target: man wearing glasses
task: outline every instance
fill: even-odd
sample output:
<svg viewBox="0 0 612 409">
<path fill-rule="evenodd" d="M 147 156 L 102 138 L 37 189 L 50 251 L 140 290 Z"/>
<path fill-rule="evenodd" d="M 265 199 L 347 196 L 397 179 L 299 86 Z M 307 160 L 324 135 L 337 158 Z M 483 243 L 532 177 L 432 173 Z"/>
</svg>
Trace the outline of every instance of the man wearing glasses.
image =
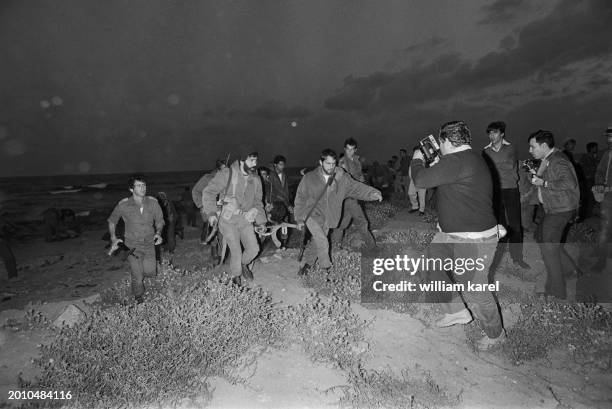
<svg viewBox="0 0 612 409">
<path fill-rule="evenodd" d="M 306 248 L 304 254 L 304 261 L 298 273 L 305 276 L 316 261 L 322 269 L 329 269 L 332 265 L 330 258 L 328 237 L 329 229 L 338 226 L 342 210 L 343 201 L 347 198 L 370 201 L 383 199 L 380 191 L 354 179 L 341 168 L 336 168 L 337 158 L 336 152 L 330 149 L 324 149 L 321 154 L 319 161 L 320 166 L 305 174 L 298 187 L 295 199 L 294 216 L 299 228 L 307 226 L 312 235 L 312 239 Z"/>
<path fill-rule="evenodd" d="M 109 231 L 112 243 L 111 248 L 116 248 L 122 240 L 115 235 L 115 227 L 120 218 L 123 218 L 125 225 L 125 245 L 131 250 L 128 259 L 131 270 L 131 288 L 137 302 L 142 303 L 145 289 L 143 284 L 144 276 L 155 276 L 157 272 L 157 266 L 155 254 L 155 246 L 162 244 L 162 230 L 164 226 L 164 222 L 162 210 L 158 202 L 154 197 L 146 196 L 146 181 L 142 175 L 137 175 L 130 178 L 128 187 L 133 196 L 121 200 L 116 206 L 108 219 Z"/>
</svg>

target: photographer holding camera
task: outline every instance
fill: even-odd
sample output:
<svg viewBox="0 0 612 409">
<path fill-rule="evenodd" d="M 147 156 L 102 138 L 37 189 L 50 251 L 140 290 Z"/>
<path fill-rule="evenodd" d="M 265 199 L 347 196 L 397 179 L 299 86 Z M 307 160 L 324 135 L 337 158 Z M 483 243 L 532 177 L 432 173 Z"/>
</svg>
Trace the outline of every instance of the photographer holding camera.
<svg viewBox="0 0 612 409">
<path fill-rule="evenodd" d="M 475 283 L 488 284 L 488 271 L 497 246 L 499 232 L 492 205 L 493 187 L 491 174 L 482 156 L 471 148 L 471 135 L 468 125 L 462 121 L 452 121 L 441 126 L 439 133 L 439 145 L 442 156 L 434 159 L 427 169 L 421 151 L 415 151 L 411 173 L 417 188 L 438 188 L 438 196 L 439 230 L 434 237 L 428 249 L 428 257 L 444 259 L 482 259 L 484 268 L 464 274 L 454 273 L 451 279 L 458 283 Z M 464 303 L 457 292 L 453 293 L 451 302 L 445 304 L 448 312 L 435 325 L 439 327 L 446 327 L 458 324 L 466 324 L 472 321 L 472 316 L 478 320 L 486 335 L 476 343 L 479 350 L 486 350 L 503 341 L 505 337 L 497 304 L 491 291 L 463 291 Z M 444 275 L 443 271 L 434 273 Z"/>
</svg>

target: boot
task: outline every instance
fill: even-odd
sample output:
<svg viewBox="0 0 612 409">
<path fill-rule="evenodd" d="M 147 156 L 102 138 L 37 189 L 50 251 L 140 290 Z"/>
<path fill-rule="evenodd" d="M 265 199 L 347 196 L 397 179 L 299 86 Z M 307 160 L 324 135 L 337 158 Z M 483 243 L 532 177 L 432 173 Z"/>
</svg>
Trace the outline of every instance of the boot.
<svg viewBox="0 0 612 409">
<path fill-rule="evenodd" d="M 298 276 L 305 276 L 308 274 L 310 267 L 310 265 L 306 263 L 306 264 L 303 265 L 298 272 Z"/>
<path fill-rule="evenodd" d="M 248 266 L 248 265 L 243 264 L 242 267 L 242 275 L 245 279 L 249 281 L 253 281 L 254 277 L 252 272 Z"/>
</svg>

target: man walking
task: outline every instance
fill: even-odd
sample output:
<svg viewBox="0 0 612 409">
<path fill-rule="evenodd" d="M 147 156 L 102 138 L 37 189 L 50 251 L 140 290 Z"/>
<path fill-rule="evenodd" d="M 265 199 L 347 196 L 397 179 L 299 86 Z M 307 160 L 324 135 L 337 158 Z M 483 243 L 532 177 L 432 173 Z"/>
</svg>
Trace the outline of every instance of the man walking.
<svg viewBox="0 0 612 409">
<path fill-rule="evenodd" d="M 230 270 L 234 284 L 241 285 L 241 275 L 248 280 L 252 280 L 253 276 L 249 266 L 259 252 L 259 245 L 256 238 L 253 223 L 264 226 L 266 222 L 266 215 L 263 207 L 262 186 L 261 180 L 257 172 L 258 153 L 248 149 L 228 168 L 219 170 L 203 191 L 202 196 L 202 209 L 208 216 L 208 221 L 211 226 L 217 223 L 220 231 L 230 250 Z M 217 196 L 222 204 L 220 218 L 217 214 Z"/>
<path fill-rule="evenodd" d="M 595 178 L 595 191 L 603 195 L 603 199 L 600 203 L 600 230 L 598 240 L 598 248 L 597 250 L 599 258 L 593 269 L 596 272 L 601 272 L 606 266 L 606 260 L 612 258 L 612 243 L 610 226 L 612 217 L 612 125 L 606 129 L 606 134 L 608 150 L 603 155 L 597 167 Z"/>
<path fill-rule="evenodd" d="M 538 198 L 544 209 L 544 217 L 536 231 L 536 238 L 539 244 L 546 269 L 546 280 L 543 294 L 563 300 L 567 298 L 565 277 L 562 266 L 574 266 L 573 262 L 562 246 L 563 237 L 569 224 L 574 220 L 579 205 L 580 195 L 578 181 L 574 167 L 566 155 L 555 148 L 554 136 L 550 131 L 539 130 L 529 135 L 529 152 L 536 159 L 540 159 L 541 163 L 536 175 L 533 175 L 531 182 L 537 189 Z"/>
<path fill-rule="evenodd" d="M 319 267 L 327 269 L 332 266 L 329 253 L 328 230 L 337 226 L 341 215 L 343 201 L 348 198 L 370 201 L 375 200 L 382 200 L 381 191 L 357 181 L 341 168 L 336 168 L 337 158 L 336 152 L 330 149 L 324 149 L 321 154 L 319 162 L 319 167 L 305 174 L 300 183 L 296 193 L 294 214 L 296 222 L 301 229 L 305 223 L 312 235 L 312 239 L 305 250 L 304 255 L 304 262 L 299 271 L 299 275 L 306 275 L 309 269 L 318 260 Z"/>
<path fill-rule="evenodd" d="M 526 269 L 531 268 L 523 259 L 523 236 L 521 220 L 521 204 L 518 186 L 518 158 L 515 148 L 505 137 L 506 124 L 500 121 L 490 123 L 486 130 L 490 143 L 484 148 L 483 153 L 489 165 L 493 176 L 494 196 L 494 209 L 498 223 L 504 225 L 508 232 L 507 236 L 503 239 L 490 270 L 495 271 L 503 256 L 503 249 L 505 242 L 509 242 L 510 254 L 514 265 Z"/>
<path fill-rule="evenodd" d="M 439 222 L 439 232 L 436 233 L 428 250 L 428 257 L 433 259 L 478 260 L 482 263 L 482 267 L 463 273 L 456 269 L 452 277 L 454 282 L 465 284 L 469 281 L 486 285 L 488 281 L 488 271 L 497 246 L 499 232 L 492 205 L 492 179 L 486 163 L 481 155 L 471 149 L 471 134 L 467 124 L 462 121 L 452 121 L 441 126 L 439 134 L 439 141 L 442 157 L 430 167 L 426 168 L 421 151 L 415 151 L 412 166 L 412 174 L 417 186 L 428 188 L 437 187 Z M 463 301 L 457 292 L 453 293 L 453 300 L 445 305 L 448 312 L 436 325 L 442 327 L 469 323 L 473 316 L 479 323 L 486 335 L 477 342 L 478 349 L 485 350 L 503 341 L 505 337 L 497 304 L 491 291 L 462 291 Z M 444 274 L 440 271 L 435 273 Z"/>
<path fill-rule="evenodd" d="M 289 220 L 294 211 L 291 200 L 289 190 L 289 185 L 288 178 L 284 170 L 286 165 L 286 158 L 281 155 L 277 155 L 273 161 L 273 168 L 270 177 L 270 190 L 266 202 L 271 204 L 270 217 L 271 221 L 278 224 Z M 281 248 L 285 248 L 288 237 L 287 235 L 282 235 L 281 240 Z"/>
<path fill-rule="evenodd" d="M 332 242 L 341 246 L 345 231 L 352 221 L 360 233 L 363 239 L 368 246 L 375 246 L 375 241 L 369 229 L 368 222 L 361 206 L 356 199 L 348 197 L 344 202 L 342 212 L 342 217 L 339 225 L 332 233 Z M 344 155 L 339 162 L 340 167 L 349 175 L 346 175 L 361 183 L 365 183 L 365 178 L 363 174 L 362 167 L 359 156 L 356 153 L 358 147 L 355 139 L 350 138 L 344 141 Z"/>
<path fill-rule="evenodd" d="M 408 193 L 411 205 L 410 213 L 415 213 L 418 209 L 420 216 L 425 216 L 425 210 L 426 202 L 427 190 L 416 186 L 413 180 L 412 175 L 411 169 L 409 169 L 409 180 L 410 178 Z M 413 149 L 413 156 L 416 151 L 421 150 L 418 146 Z"/>
<path fill-rule="evenodd" d="M 129 261 L 131 272 L 131 288 L 137 302 L 142 303 L 145 288 L 143 282 L 145 276 L 155 276 L 157 272 L 157 266 L 155 254 L 155 246 L 163 243 L 162 234 L 164 223 L 163 214 L 160 206 L 155 198 L 146 195 L 146 182 L 143 175 L 137 175 L 130 178 L 128 186 L 132 196 L 121 200 L 116 206 L 108 219 L 108 226 L 112 244 L 111 248 L 116 248 L 122 240 L 117 238 L 115 230 L 116 225 L 120 218 L 125 222 L 125 244 L 130 250 Z"/>
</svg>

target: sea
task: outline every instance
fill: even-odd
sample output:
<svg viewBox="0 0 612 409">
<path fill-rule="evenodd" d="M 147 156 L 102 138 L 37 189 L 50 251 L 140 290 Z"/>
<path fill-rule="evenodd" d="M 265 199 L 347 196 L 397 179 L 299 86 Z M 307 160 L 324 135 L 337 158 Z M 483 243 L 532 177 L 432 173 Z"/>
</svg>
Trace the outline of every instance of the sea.
<svg viewBox="0 0 612 409">
<path fill-rule="evenodd" d="M 125 174 L 64 175 L 6 178 L 0 178 L 0 213 L 4 219 L 12 223 L 20 224 L 41 222 L 44 210 L 51 208 L 69 208 L 92 224 L 103 224 L 118 201 L 131 195 L 128 189 L 128 181 L 132 173 Z M 190 190 L 200 177 L 210 171 L 185 171 L 144 173 L 147 184 L 147 195 L 152 195 L 164 191 L 170 200 L 179 201 L 185 189 Z M 300 181 L 299 168 L 287 168 L 286 172 L 292 185 Z"/>
</svg>

